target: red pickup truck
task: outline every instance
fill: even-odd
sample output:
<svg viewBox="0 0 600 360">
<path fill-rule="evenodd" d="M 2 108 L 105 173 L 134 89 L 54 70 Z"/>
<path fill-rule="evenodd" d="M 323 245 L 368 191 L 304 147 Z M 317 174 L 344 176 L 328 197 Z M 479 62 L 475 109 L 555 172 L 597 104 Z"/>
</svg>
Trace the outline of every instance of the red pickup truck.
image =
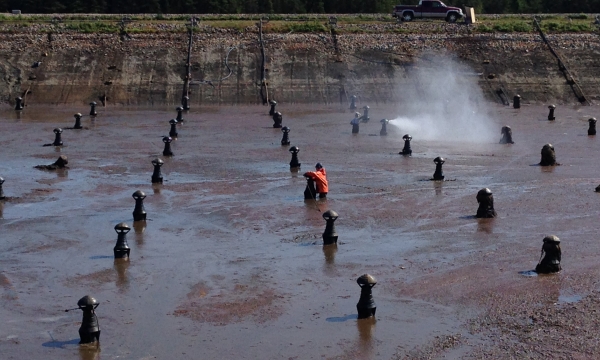
<svg viewBox="0 0 600 360">
<path fill-rule="evenodd" d="M 464 16 L 464 15 L 461 9 L 456 7 L 448 7 L 443 2 L 436 0 L 421 0 L 419 5 L 395 5 L 392 16 L 398 17 L 404 21 L 410 21 L 416 18 L 435 18 L 444 19 L 449 22 L 453 23 Z"/>
</svg>

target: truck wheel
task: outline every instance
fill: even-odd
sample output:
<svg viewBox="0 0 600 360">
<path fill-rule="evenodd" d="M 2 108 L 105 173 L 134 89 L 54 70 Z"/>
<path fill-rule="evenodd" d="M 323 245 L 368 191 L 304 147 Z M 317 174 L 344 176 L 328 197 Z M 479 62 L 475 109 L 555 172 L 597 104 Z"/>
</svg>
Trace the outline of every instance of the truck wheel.
<svg viewBox="0 0 600 360">
<path fill-rule="evenodd" d="M 455 23 L 458 19 L 458 14 L 454 12 L 447 14 L 447 16 L 446 21 L 450 23 Z"/>
<path fill-rule="evenodd" d="M 402 14 L 402 20 L 406 22 L 408 22 L 412 21 L 414 17 L 413 13 L 409 12 L 407 12 Z"/>
</svg>

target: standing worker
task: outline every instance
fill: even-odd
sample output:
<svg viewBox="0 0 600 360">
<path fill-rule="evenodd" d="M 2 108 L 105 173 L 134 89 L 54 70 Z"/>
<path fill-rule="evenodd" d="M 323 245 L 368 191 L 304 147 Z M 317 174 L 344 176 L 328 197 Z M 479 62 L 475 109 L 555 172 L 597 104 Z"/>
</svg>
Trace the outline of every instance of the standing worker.
<svg viewBox="0 0 600 360">
<path fill-rule="evenodd" d="M 316 186 L 316 190 L 319 195 L 319 198 L 326 198 L 328 191 L 328 182 L 326 176 L 326 171 L 324 167 L 323 167 L 321 163 L 317 163 L 315 166 L 316 171 L 312 172 L 307 172 L 302 175 L 309 178 L 310 178 L 314 181 Z"/>
<path fill-rule="evenodd" d="M 358 134 L 359 132 L 360 115 L 361 114 L 357 112 L 356 111 L 355 116 L 351 121 L 350 124 L 352 124 L 352 134 Z"/>
</svg>

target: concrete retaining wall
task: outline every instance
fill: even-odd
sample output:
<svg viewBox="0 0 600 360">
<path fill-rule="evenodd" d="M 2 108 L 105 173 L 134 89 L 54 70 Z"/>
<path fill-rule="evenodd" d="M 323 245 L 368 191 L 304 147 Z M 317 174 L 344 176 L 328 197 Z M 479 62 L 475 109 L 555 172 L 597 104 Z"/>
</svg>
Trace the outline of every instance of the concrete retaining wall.
<svg viewBox="0 0 600 360">
<path fill-rule="evenodd" d="M 469 67 L 463 74 L 471 82 L 482 88 L 490 100 L 499 101 L 498 90 L 502 90 L 509 99 L 519 92 L 524 103 L 552 101 L 577 104 L 577 99 L 559 69 L 555 58 L 536 34 L 474 34 L 462 33 L 406 35 L 389 34 L 349 34 L 337 36 L 337 46 L 331 34 L 289 34 L 266 43 L 268 88 L 270 96 L 280 102 L 297 103 L 345 103 L 352 93 L 371 103 L 401 101 L 403 97 L 419 90 L 418 70 L 436 65 L 431 60 L 432 53 L 453 60 Z M 187 45 L 186 33 L 174 34 L 134 34 L 133 40 L 121 41 L 115 34 L 54 34 L 51 42 L 45 34 L 4 34 L 0 36 L 0 97 L 10 103 L 28 89 L 27 102 L 49 104 L 84 103 L 106 99 L 109 104 L 143 105 L 180 103 Z M 253 33 L 197 33 L 192 57 L 193 79 L 191 98 L 192 104 L 221 105 L 260 103 L 260 51 Z M 564 34 L 548 36 L 591 102 L 599 99 L 600 59 L 600 37 L 594 34 Z M 39 67 L 31 68 L 35 61 L 42 61 Z"/>
</svg>

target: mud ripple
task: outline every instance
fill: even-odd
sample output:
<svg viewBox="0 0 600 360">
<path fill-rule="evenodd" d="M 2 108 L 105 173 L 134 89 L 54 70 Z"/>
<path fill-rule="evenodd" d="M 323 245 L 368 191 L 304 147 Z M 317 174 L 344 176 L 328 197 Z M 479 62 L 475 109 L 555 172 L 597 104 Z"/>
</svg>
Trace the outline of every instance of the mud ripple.
<svg viewBox="0 0 600 360">
<path fill-rule="evenodd" d="M 189 292 L 186 300 L 172 313 L 177 316 L 184 316 L 196 321 L 210 323 L 221 326 L 248 320 L 259 323 L 264 323 L 278 318 L 283 312 L 283 302 L 286 297 L 272 288 L 261 286 L 236 284 L 232 289 L 212 290 L 203 283 L 197 283 Z"/>
</svg>

